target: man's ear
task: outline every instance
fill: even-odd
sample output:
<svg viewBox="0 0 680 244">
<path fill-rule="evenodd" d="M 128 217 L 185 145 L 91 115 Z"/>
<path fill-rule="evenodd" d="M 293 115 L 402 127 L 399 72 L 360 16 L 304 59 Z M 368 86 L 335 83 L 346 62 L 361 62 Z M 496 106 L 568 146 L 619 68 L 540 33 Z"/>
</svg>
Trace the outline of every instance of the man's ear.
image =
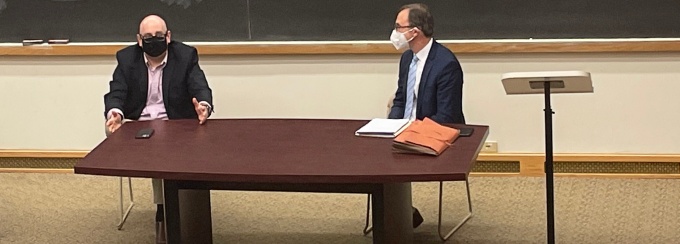
<svg viewBox="0 0 680 244">
<path fill-rule="evenodd" d="M 424 33 L 417 27 L 412 28 L 414 29 L 415 34 L 421 35 Z"/>
<path fill-rule="evenodd" d="M 142 40 L 140 35 L 138 34 L 136 34 L 136 38 L 139 46 L 142 47 Z"/>
<path fill-rule="evenodd" d="M 169 44 L 171 41 L 171 32 L 172 31 L 168 30 L 166 36 L 166 42 Z"/>
</svg>

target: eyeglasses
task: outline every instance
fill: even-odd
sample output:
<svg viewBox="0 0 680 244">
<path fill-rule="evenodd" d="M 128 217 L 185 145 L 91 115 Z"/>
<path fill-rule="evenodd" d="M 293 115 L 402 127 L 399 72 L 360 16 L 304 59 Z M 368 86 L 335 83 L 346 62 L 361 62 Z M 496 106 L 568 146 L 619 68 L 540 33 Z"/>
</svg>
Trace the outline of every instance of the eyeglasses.
<svg viewBox="0 0 680 244">
<path fill-rule="evenodd" d="M 400 26 L 399 24 L 395 24 L 394 27 L 395 30 L 399 31 L 400 29 L 409 28 L 413 28 L 417 26 L 408 25 L 410 26 Z"/>
<path fill-rule="evenodd" d="M 148 34 L 149 33 L 142 35 L 143 34 L 138 34 L 142 40 L 142 41 L 147 42 L 149 42 L 155 39 L 158 40 L 163 40 L 166 38 L 167 34 L 167 32 L 163 33 L 164 32 L 158 32 L 154 35 Z"/>
</svg>

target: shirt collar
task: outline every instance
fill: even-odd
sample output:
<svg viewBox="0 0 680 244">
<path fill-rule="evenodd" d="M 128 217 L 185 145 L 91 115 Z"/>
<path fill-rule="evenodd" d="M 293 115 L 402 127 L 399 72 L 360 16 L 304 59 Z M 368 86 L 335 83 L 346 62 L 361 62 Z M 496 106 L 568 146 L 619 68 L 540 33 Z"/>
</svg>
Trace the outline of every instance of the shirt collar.
<svg viewBox="0 0 680 244">
<path fill-rule="evenodd" d="M 426 60 L 428 56 L 432 46 L 433 42 L 433 38 L 430 38 L 429 42 L 426 45 L 426 46 L 417 53 L 415 54 L 418 58 L 418 60 Z"/>
<path fill-rule="evenodd" d="M 156 68 L 164 66 L 167 62 L 168 58 L 168 54 L 166 50 L 165 55 L 165 56 L 163 60 L 159 66 Z M 147 67 L 150 68 L 149 63 L 149 61 L 146 54 L 143 54 L 144 60 Z"/>
</svg>

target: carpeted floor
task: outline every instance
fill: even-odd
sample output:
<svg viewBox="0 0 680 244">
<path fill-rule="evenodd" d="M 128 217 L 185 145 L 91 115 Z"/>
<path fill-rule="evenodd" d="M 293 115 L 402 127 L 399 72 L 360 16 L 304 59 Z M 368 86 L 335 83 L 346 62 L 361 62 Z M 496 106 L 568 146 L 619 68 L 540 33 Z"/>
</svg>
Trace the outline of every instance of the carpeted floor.
<svg viewBox="0 0 680 244">
<path fill-rule="evenodd" d="M 115 228 L 118 219 L 118 178 L 67 174 L 5 173 L 0 175 L 0 243 L 153 243 L 155 206 L 151 202 L 150 179 L 133 179 L 136 205 L 123 230 L 119 231 Z M 678 243 L 680 234 L 677 230 L 680 225 L 680 181 L 668 179 L 610 179 L 556 178 L 555 196 L 556 202 L 556 230 L 558 243 Z M 371 243 L 371 237 L 362 235 L 366 202 L 366 195 L 212 191 L 214 243 Z M 545 187 L 543 178 L 511 177 L 472 177 L 470 183 L 475 216 L 447 243 L 545 243 Z M 414 203 L 425 217 L 425 223 L 415 231 L 415 243 L 439 243 L 436 230 L 437 198 L 438 183 L 414 183 Z M 445 212 L 450 226 L 466 212 L 464 183 L 445 184 Z"/>
</svg>

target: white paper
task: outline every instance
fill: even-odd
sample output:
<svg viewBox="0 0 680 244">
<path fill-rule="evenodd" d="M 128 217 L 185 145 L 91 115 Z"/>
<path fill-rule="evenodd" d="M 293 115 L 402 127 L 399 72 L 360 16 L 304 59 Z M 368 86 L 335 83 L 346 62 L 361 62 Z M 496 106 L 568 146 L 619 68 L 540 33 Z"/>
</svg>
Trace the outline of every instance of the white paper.
<svg viewBox="0 0 680 244">
<path fill-rule="evenodd" d="M 400 131 L 404 129 L 409 122 L 409 119 L 387 119 L 377 118 L 372 120 L 368 123 L 355 132 L 355 135 L 360 136 L 367 136 L 386 137 L 391 138 L 396 136 Z"/>
</svg>

